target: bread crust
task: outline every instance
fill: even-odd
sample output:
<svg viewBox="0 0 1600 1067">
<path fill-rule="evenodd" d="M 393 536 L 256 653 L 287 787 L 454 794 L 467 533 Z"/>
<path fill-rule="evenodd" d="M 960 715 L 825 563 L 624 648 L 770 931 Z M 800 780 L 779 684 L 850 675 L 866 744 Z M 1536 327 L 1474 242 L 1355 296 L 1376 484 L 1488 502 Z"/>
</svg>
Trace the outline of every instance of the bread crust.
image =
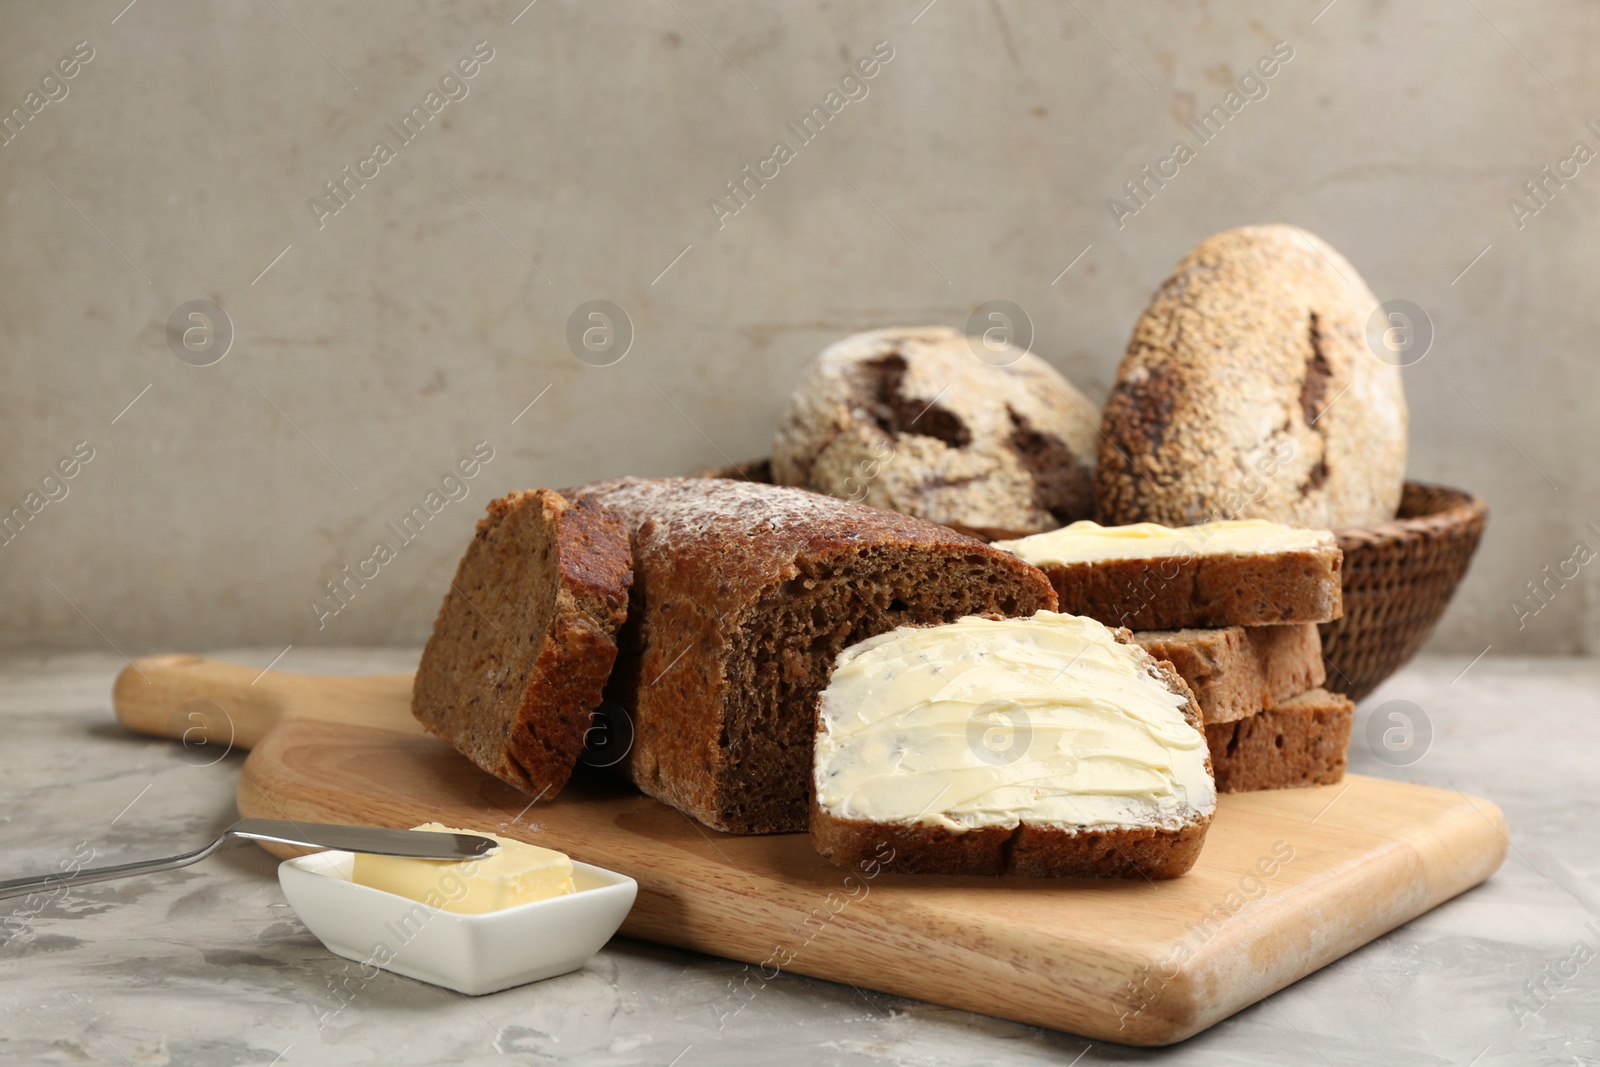
<svg viewBox="0 0 1600 1067">
<path fill-rule="evenodd" d="M 978 828 L 958 833 L 943 828 L 843 819 L 812 804 L 811 837 L 815 848 L 832 862 L 847 869 L 875 861 L 894 873 L 912 874 L 1095 878 L 1176 878 L 1191 869 L 1201 853 L 1210 819 L 1173 830 L 1146 828 L 1079 830 L 1020 824 L 1014 828 Z"/>
<path fill-rule="evenodd" d="M 1288 225 L 1266 225 L 1231 230 L 1211 236 L 1190 252 L 1158 291 L 1137 323 L 1102 415 L 1096 488 L 1098 518 L 1107 525 L 1154 521 L 1175 527 L 1231 518 L 1258 518 L 1323 529 L 1386 521 L 1395 515 L 1404 481 L 1408 416 L 1399 367 L 1376 357 L 1365 335 L 1379 302 L 1346 259 L 1320 239 Z"/>
<path fill-rule="evenodd" d="M 623 766 L 639 788 L 718 830 L 741 833 L 795 832 L 807 829 L 814 701 L 840 647 L 907 622 L 946 621 L 984 611 L 1020 616 L 1055 606 L 1055 593 L 1041 572 L 1014 557 L 936 524 L 790 487 L 717 479 L 623 479 L 567 490 L 574 498 L 601 501 L 621 515 L 631 534 L 635 576 L 627 624 L 619 636 L 620 652 L 607 697 L 631 715 L 635 740 Z"/>
<path fill-rule="evenodd" d="M 897 873 L 1088 878 L 1174 878 L 1188 871 L 1198 858 L 1215 810 L 1198 813 L 1178 827 L 1069 828 L 1020 822 L 1014 827 L 981 827 L 961 831 L 909 822 L 880 822 L 844 818 L 822 808 L 817 802 L 813 777 L 810 832 L 815 848 L 838 866 L 854 868 L 874 861 Z M 1185 696 L 1184 719 L 1197 730 L 1203 730 L 1202 712 L 1185 682 L 1172 666 L 1145 653 L 1146 668 L 1172 691 Z M 1136 644 L 1125 628 L 1112 631 L 1120 643 Z"/>
<path fill-rule="evenodd" d="M 1213 629 L 1189 629 L 1134 632 L 1134 639 L 1156 658 L 1170 662 L 1195 694 L 1208 728 L 1215 724 L 1233 722 L 1269 708 L 1322 685 L 1327 676 L 1316 623 L 1300 623 L 1269 626 L 1238 626 Z"/>
<path fill-rule="evenodd" d="M 1243 625 L 1248 626 L 1331 621 L 1343 615 L 1341 592 L 1342 552 L 1335 546 L 1320 549 L 1255 555 L 1201 555 L 1042 566 L 1055 588 L 1063 612 L 1090 616 L 1109 626 L 1123 626 L 1138 631 Z"/>
<path fill-rule="evenodd" d="M 632 567 L 626 530 L 618 516 L 592 501 L 569 502 L 553 489 L 514 493 L 492 501 L 457 569 L 420 662 L 413 688 L 412 713 L 430 732 L 446 740 L 484 770 L 542 800 L 555 796 L 570 778 L 617 653 L 616 634 L 626 615 Z"/>
<path fill-rule="evenodd" d="M 974 354 L 974 342 L 956 329 L 929 326 L 891 328 L 853 335 L 829 346 L 808 366 L 779 423 L 772 448 L 771 480 L 916 516 L 988 539 L 1027 535 L 1091 516 L 1094 510 L 1093 466 L 1098 445 L 1096 406 L 1042 358 L 1016 348 L 1002 354 L 1012 362 L 995 366 Z"/>
<path fill-rule="evenodd" d="M 1318 687 L 1270 709 L 1237 721 L 1207 725 L 1206 733 L 1219 792 L 1238 792 L 1332 784 L 1342 779 L 1347 763 L 1354 705 L 1347 697 Z"/>
</svg>

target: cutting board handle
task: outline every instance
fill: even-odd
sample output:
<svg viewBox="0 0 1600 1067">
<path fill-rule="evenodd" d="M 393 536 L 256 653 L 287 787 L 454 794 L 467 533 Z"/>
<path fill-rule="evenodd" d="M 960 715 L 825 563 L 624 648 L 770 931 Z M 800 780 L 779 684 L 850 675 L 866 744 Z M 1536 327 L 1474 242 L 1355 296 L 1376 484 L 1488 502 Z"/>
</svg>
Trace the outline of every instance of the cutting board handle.
<svg viewBox="0 0 1600 1067">
<path fill-rule="evenodd" d="M 270 671 L 193 655 L 175 654 L 143 657 L 130 663 L 118 676 L 113 688 L 113 708 L 120 723 L 139 733 L 182 740 L 186 746 L 210 753 L 255 747 L 278 723 L 290 717 L 356 724 L 408 733 L 422 733 L 420 725 L 403 711 L 409 707 L 412 674 L 359 677 L 329 677 Z"/>
</svg>

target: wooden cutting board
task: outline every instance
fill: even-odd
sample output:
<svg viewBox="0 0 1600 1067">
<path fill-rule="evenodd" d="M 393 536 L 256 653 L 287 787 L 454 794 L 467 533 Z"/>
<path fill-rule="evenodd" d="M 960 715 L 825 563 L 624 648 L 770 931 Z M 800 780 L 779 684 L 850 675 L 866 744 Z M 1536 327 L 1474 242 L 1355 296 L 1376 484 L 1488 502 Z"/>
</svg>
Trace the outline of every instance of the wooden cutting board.
<svg viewBox="0 0 1600 1067">
<path fill-rule="evenodd" d="M 639 881 L 638 899 L 622 933 L 749 963 L 712 1009 L 726 1025 L 780 973 L 794 972 L 1126 1044 L 1161 1045 L 1189 1037 L 1484 880 L 1500 866 L 1509 844 L 1503 815 L 1494 804 L 1461 793 L 1354 775 L 1336 786 L 1223 796 L 1198 866 L 1182 878 L 1156 883 L 904 876 L 840 869 L 815 854 L 806 835 L 736 836 L 718 833 L 596 771 L 576 779 L 557 799 L 534 804 L 421 731 L 409 713 L 410 675 L 340 678 L 268 673 L 187 655 L 143 658 L 120 675 L 113 695 L 118 718 L 134 731 L 182 738 L 198 753 L 219 754 L 226 745 L 252 748 L 237 789 L 240 815 L 408 827 L 427 821 L 495 832 L 565 851 L 580 860 L 626 873 Z"/>
</svg>

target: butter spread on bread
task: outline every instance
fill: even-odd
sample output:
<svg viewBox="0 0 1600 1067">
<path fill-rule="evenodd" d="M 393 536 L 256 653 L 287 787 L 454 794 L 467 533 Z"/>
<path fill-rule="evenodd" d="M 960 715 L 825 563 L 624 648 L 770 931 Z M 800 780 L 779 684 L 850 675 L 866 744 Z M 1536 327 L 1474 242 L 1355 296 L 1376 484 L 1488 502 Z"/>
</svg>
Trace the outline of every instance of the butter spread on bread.
<svg viewBox="0 0 1600 1067">
<path fill-rule="evenodd" d="M 1108 527 L 1085 519 L 1056 530 L 1020 539 L 996 542 L 995 547 L 1008 551 L 1036 566 L 1197 555 L 1235 555 L 1319 550 L 1337 547 L 1337 540 L 1330 531 L 1298 528 L 1264 520 L 1229 520 L 1176 528 L 1148 522 Z"/>
<path fill-rule="evenodd" d="M 1055 531 L 991 545 L 1039 568 L 1048 576 L 1058 595 L 1057 609 L 1137 631 L 1328 622 L 1342 616 L 1342 552 L 1336 535 L 1323 529 L 1301 529 L 1259 520 L 1236 520 L 1173 528 L 1147 523 L 1108 527 L 1082 521 Z"/>
<path fill-rule="evenodd" d="M 1104 625 L 1087 618 L 1042 611 L 1028 618 L 996 619 L 968 617 L 948 625 L 894 630 L 845 649 L 821 698 L 815 760 L 817 805 L 840 817 L 874 822 L 923 824 L 955 830 L 1022 823 L 1066 828 L 1180 827 L 1212 812 L 1217 801 L 1203 733 L 1185 716 L 1188 695 L 1151 671 L 1151 658 L 1137 646 L 1120 643 Z"/>
</svg>

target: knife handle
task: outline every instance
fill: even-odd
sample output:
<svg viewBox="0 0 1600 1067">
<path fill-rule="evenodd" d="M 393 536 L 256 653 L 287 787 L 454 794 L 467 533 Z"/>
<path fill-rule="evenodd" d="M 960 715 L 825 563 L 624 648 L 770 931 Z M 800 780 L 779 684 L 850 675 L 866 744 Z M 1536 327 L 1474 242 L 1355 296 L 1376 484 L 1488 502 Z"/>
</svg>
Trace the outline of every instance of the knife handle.
<svg viewBox="0 0 1600 1067">
<path fill-rule="evenodd" d="M 142 874 L 181 868 L 202 860 L 218 849 L 228 839 L 225 834 L 201 849 L 175 856 L 85 869 L 75 872 L 59 872 L 49 875 L 0 881 L 0 899 L 45 892 Z"/>
</svg>

